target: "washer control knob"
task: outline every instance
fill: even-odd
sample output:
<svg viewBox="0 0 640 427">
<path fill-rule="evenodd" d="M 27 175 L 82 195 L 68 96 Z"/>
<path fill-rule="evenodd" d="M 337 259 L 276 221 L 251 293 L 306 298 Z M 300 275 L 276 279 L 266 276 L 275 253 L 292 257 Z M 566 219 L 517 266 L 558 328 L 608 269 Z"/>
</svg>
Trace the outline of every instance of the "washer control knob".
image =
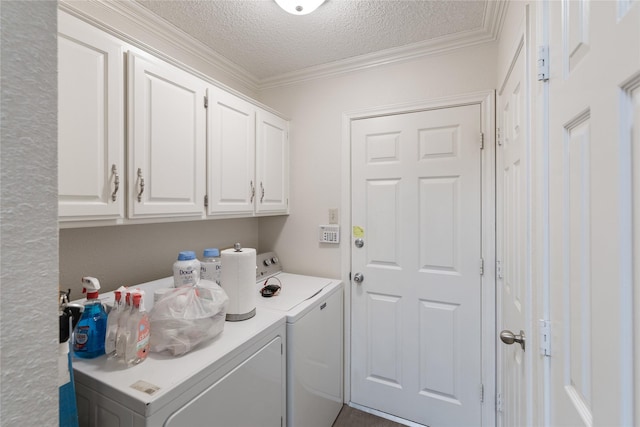
<svg viewBox="0 0 640 427">
<path fill-rule="evenodd" d="M 270 259 L 265 259 L 263 263 L 264 263 L 265 266 L 269 267 L 272 263 Z"/>
<path fill-rule="evenodd" d="M 277 257 L 272 257 L 271 260 L 273 264 L 277 264 L 279 261 Z"/>
</svg>

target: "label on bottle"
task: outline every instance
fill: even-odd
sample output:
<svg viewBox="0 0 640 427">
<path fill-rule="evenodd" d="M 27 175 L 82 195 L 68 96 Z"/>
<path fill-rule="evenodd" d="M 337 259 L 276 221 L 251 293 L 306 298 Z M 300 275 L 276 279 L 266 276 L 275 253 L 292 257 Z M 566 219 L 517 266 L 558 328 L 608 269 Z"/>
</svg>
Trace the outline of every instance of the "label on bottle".
<svg viewBox="0 0 640 427">
<path fill-rule="evenodd" d="M 148 315 L 143 315 L 138 324 L 138 330 L 136 348 L 136 355 L 138 359 L 142 360 L 146 358 L 149 351 L 150 341 L 150 325 Z"/>
<path fill-rule="evenodd" d="M 175 287 L 186 285 L 193 285 L 197 284 L 200 279 L 201 268 L 200 261 L 196 260 L 190 260 L 188 261 L 176 261 L 173 266 L 174 278 L 174 283 Z"/>
<path fill-rule="evenodd" d="M 86 346 L 88 340 L 89 334 L 89 326 L 78 326 L 74 334 L 75 336 L 74 347 L 74 351 L 83 351 Z"/>
</svg>

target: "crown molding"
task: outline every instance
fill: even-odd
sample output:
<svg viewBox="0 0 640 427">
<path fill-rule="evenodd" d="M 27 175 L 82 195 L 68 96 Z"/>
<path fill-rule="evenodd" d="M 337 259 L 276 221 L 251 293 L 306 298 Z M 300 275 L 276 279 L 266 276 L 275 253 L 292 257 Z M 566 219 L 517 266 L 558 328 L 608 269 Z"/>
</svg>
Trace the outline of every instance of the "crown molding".
<svg viewBox="0 0 640 427">
<path fill-rule="evenodd" d="M 327 78 L 346 73 L 377 67 L 383 65 L 408 61 L 435 54 L 443 53 L 462 48 L 490 42 L 497 40 L 502 29 L 507 7 L 507 0 L 488 0 L 484 15 L 482 28 L 473 31 L 458 33 L 408 45 L 393 48 L 330 63 L 311 67 L 272 77 L 259 80 L 259 86 L 260 90 L 295 84 L 316 79 Z"/>
<path fill-rule="evenodd" d="M 328 78 L 347 73 L 369 69 L 384 65 L 404 62 L 436 54 L 443 53 L 466 47 L 493 41 L 493 37 L 480 30 L 429 40 L 423 42 L 385 50 L 346 59 L 327 64 L 323 64 L 265 79 L 259 81 L 260 90 L 290 85 L 317 79 Z"/>
<path fill-rule="evenodd" d="M 156 38 L 183 51 L 223 73 L 243 87 L 255 92 L 262 90 L 304 82 L 372 68 L 384 65 L 403 62 L 497 40 L 502 29 L 507 7 L 507 0 L 487 0 L 482 28 L 472 31 L 445 36 L 421 42 L 345 59 L 263 79 L 259 79 L 243 68 L 132 0 L 109 1 L 99 0 L 83 0 L 91 6 L 116 15 L 139 27 Z M 95 17 L 84 12 L 85 7 L 76 7 L 77 2 L 72 0 L 58 0 L 60 8 L 134 45 L 140 46 L 172 61 L 176 61 L 154 48 L 144 45 L 134 38 L 100 21 Z"/>
<path fill-rule="evenodd" d="M 241 85 L 255 92 L 259 90 L 259 84 L 258 79 L 246 70 L 215 51 L 211 48 L 132 0 L 107 1 L 101 0 L 84 0 L 80 2 L 69 0 L 59 0 L 59 8 L 76 16 L 130 43 L 144 48 L 162 56 L 166 57 L 167 55 L 147 45 L 141 46 L 140 41 L 100 21 L 95 17 L 85 12 L 86 7 L 78 7 L 77 3 L 85 3 L 90 5 L 90 9 L 102 10 L 108 13 L 115 13 L 119 18 L 124 19 L 135 25 L 156 38 L 196 58 L 211 67 L 220 71 Z"/>
</svg>

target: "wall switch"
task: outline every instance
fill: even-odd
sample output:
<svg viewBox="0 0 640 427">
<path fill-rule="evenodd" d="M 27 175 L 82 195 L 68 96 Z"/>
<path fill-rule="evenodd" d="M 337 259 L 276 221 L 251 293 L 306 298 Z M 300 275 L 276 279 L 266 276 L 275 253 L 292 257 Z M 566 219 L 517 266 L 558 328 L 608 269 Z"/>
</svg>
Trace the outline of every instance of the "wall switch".
<svg viewBox="0 0 640 427">
<path fill-rule="evenodd" d="M 339 223 L 338 208 L 333 208 L 329 209 L 329 224 L 337 224 Z"/>
</svg>

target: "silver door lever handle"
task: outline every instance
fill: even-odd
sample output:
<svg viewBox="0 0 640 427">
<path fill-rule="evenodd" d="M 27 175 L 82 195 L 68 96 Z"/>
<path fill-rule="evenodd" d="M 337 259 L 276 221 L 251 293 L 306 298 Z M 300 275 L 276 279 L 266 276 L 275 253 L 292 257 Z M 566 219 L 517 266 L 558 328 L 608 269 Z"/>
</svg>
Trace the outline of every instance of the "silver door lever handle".
<svg viewBox="0 0 640 427">
<path fill-rule="evenodd" d="M 516 335 L 512 332 L 508 330 L 503 330 L 500 334 L 500 338 L 503 343 L 510 345 L 515 342 L 520 344 L 523 351 L 525 350 L 525 342 L 526 340 L 525 336 L 524 331 L 521 330 L 519 335 Z"/>
</svg>

